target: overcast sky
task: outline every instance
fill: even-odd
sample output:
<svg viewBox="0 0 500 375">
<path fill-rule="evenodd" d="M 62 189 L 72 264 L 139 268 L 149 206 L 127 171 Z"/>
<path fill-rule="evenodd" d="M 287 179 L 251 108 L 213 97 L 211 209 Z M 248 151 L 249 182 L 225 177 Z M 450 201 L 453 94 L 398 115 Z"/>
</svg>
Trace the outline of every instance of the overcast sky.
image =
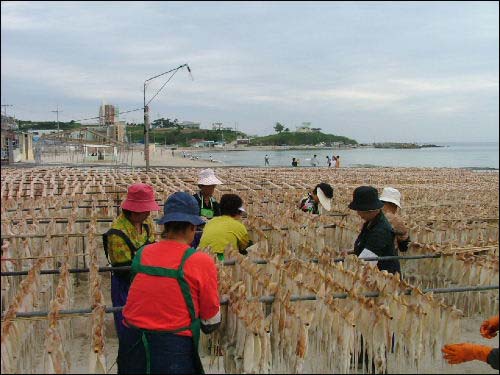
<svg viewBox="0 0 500 375">
<path fill-rule="evenodd" d="M 499 2 L 351 2 L 153 2 L 1 2 L 1 104 L 11 104 L 6 113 L 25 120 L 56 120 L 53 112 L 59 104 L 61 121 L 77 120 L 97 116 L 101 102 L 117 105 L 121 112 L 143 106 L 143 83 L 148 78 L 186 63 L 192 68 L 193 81 L 185 69 L 180 70 L 150 104 L 152 121 L 159 117 L 200 122 L 206 128 L 219 121 L 251 134 L 270 134 L 277 120 L 292 129 L 306 121 L 328 133 L 347 136 L 361 142 L 384 141 L 422 142 L 499 141 Z M 166 80 L 162 76 L 147 87 L 147 98 L 151 98 Z M 142 122 L 142 111 L 120 116 L 122 120 Z"/>
</svg>

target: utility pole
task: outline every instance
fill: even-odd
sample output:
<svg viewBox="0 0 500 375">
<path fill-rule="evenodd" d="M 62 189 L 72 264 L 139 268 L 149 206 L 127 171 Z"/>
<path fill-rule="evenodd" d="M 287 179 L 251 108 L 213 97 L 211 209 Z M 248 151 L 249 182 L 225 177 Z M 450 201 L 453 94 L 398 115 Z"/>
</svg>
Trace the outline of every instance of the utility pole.
<svg viewBox="0 0 500 375">
<path fill-rule="evenodd" d="M 7 117 L 7 107 L 13 107 L 13 105 L 8 104 L 4 104 L 0 106 L 4 107 L 4 116 Z"/>
<path fill-rule="evenodd" d="M 60 112 L 64 112 L 59 110 L 58 111 L 58 106 L 57 104 L 57 109 L 55 111 L 51 111 L 52 113 L 56 113 L 57 123 L 57 127 L 58 133 L 60 129 L 59 127 L 59 123 L 58 116 Z"/>
</svg>

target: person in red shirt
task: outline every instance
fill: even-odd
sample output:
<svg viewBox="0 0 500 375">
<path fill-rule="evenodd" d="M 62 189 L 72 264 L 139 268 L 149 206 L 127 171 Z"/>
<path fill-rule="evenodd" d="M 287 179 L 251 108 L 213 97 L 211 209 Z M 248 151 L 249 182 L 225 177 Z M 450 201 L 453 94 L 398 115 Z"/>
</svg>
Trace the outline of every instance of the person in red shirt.
<svg viewBox="0 0 500 375">
<path fill-rule="evenodd" d="M 167 199 L 164 206 L 164 216 L 158 220 L 158 224 L 164 224 L 163 240 L 157 243 L 148 245 L 138 251 L 132 263 L 132 271 L 133 279 L 123 313 L 123 321 L 127 329 L 121 339 L 117 361 L 119 373 L 184 374 L 197 374 L 204 373 L 198 353 L 199 332 L 209 333 L 218 328 L 221 320 L 216 266 L 212 258 L 206 253 L 198 252 L 188 245 L 193 241 L 197 225 L 205 223 L 199 215 L 199 207 L 194 197 L 184 192 L 176 192 Z"/>
</svg>

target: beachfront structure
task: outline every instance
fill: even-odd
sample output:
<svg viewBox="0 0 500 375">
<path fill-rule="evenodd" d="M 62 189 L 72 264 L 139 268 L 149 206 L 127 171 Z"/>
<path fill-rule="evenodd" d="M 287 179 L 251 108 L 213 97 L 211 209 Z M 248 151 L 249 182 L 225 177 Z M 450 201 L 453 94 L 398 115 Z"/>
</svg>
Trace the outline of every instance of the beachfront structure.
<svg viewBox="0 0 500 375">
<path fill-rule="evenodd" d="M 97 162 L 116 161 L 118 154 L 118 150 L 116 145 L 110 145 L 112 144 L 107 145 L 101 144 L 102 145 L 90 144 L 83 144 L 84 162 Z"/>
<path fill-rule="evenodd" d="M 241 138 L 236 140 L 236 144 L 250 144 L 250 139 L 248 138 Z"/>
<path fill-rule="evenodd" d="M 206 141 L 203 139 L 191 139 L 189 142 L 190 146 L 193 147 L 203 147 L 203 143 Z"/>
</svg>

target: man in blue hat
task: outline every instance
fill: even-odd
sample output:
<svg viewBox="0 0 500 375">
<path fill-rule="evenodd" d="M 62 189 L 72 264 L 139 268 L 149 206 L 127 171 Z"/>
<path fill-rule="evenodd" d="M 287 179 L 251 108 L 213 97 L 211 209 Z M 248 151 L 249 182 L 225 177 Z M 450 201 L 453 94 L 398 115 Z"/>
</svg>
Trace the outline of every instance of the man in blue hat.
<svg viewBox="0 0 500 375">
<path fill-rule="evenodd" d="M 382 211 L 384 204 L 379 198 L 377 189 L 371 186 L 360 186 L 354 190 L 353 197 L 353 201 L 349 204 L 349 208 L 356 211 L 359 216 L 364 220 L 364 224 L 360 233 L 354 244 L 354 253 L 360 258 L 367 258 L 387 256 L 396 256 L 396 251 L 394 245 L 394 233 L 390 224 Z M 377 266 L 379 270 L 386 270 L 390 273 L 401 272 L 399 260 L 384 260 L 380 261 L 369 261 Z"/>
<path fill-rule="evenodd" d="M 162 241 L 141 248 L 134 257 L 131 271 L 134 277 L 123 313 L 124 323 L 128 328 L 120 339 L 118 362 L 119 373 L 137 373 L 200 374 L 204 373 L 198 353 L 198 347 L 200 332 L 209 333 L 219 327 L 221 319 L 216 267 L 212 258 L 207 253 L 199 252 L 189 246 L 193 240 L 197 226 L 205 222 L 199 215 L 199 207 L 194 197 L 184 192 L 176 192 L 167 199 L 164 206 L 164 216 L 158 220 L 158 224 L 163 224 Z"/>
</svg>

